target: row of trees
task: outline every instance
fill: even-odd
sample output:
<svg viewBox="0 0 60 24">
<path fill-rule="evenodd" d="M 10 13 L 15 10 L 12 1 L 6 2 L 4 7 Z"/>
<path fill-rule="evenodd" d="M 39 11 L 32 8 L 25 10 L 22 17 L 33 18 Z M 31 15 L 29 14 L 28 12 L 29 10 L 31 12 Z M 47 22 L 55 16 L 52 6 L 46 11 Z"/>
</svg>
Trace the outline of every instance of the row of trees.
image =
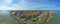
<svg viewBox="0 0 60 24">
<path fill-rule="evenodd" d="M 51 15 L 50 11 L 22 11 L 16 10 L 18 11 L 12 11 L 10 12 L 11 16 L 15 16 L 20 18 L 21 20 L 21 18 L 25 21 L 30 21 L 28 20 L 35 21 L 39 21 L 37 20 L 41 21 L 46 20 L 48 21 L 50 18 L 52 14 Z"/>
</svg>

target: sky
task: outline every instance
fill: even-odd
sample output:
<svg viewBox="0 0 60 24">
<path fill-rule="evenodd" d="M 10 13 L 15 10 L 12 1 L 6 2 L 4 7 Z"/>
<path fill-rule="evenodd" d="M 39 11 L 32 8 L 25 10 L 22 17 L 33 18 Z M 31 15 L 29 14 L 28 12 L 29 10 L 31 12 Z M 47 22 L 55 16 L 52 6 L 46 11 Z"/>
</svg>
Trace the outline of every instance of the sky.
<svg viewBox="0 0 60 24">
<path fill-rule="evenodd" d="M 60 10 L 60 0 L 0 0 L 0 10 Z"/>
</svg>

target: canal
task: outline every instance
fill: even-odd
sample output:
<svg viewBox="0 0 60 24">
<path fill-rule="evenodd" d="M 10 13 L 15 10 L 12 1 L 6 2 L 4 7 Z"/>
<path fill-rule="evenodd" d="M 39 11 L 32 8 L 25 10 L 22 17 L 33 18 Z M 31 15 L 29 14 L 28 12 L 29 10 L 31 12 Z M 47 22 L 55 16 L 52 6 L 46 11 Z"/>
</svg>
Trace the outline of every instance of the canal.
<svg viewBox="0 0 60 24">
<path fill-rule="evenodd" d="M 8 11 L 0 10 L 0 24 L 20 24 L 20 22 L 12 17 L 10 15 Z M 60 15 L 60 11 L 58 10 L 57 12 L 51 20 L 47 23 L 45 24 L 60 24 L 59 21 L 60 23 L 60 18 L 59 20 L 60 16 L 59 13 Z M 42 24 L 44 24 L 43 22 Z"/>
</svg>

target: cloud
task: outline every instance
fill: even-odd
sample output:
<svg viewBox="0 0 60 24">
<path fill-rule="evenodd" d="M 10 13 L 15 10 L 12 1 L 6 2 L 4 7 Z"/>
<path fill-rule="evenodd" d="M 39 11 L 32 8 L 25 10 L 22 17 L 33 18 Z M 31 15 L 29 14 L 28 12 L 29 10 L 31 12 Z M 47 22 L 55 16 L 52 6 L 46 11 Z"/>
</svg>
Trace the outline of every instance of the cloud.
<svg viewBox="0 0 60 24">
<path fill-rule="evenodd" d="M 22 0 L 20 0 L 21 2 L 18 3 L 17 5 L 17 3 L 18 1 L 16 2 L 16 0 L 10 0 L 8 1 L 6 0 L 5 3 L 2 4 L 0 4 L 0 10 L 26 10 L 26 5 L 25 3 L 24 0 L 23 1 Z M 7 1 L 7 2 L 6 1 Z M 12 2 L 13 1 L 13 2 Z M 11 2 L 12 2 L 12 3 Z M 15 3 L 14 2 L 15 2 Z"/>
<path fill-rule="evenodd" d="M 0 7 L 1 9 L 0 10 L 59 10 L 60 6 L 60 4 L 57 0 L 55 3 L 55 0 L 51 1 L 53 0 L 8 0 L 10 1 L 6 0 L 5 0 L 6 4 L 2 4 L 4 5 L 2 7 L 0 3 Z"/>
</svg>

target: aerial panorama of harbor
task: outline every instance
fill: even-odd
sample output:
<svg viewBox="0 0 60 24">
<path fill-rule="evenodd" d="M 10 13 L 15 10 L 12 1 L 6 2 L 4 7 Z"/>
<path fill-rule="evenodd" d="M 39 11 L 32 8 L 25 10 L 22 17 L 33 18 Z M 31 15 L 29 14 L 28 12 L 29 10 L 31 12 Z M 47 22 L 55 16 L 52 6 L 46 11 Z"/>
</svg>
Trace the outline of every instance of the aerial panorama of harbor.
<svg viewBox="0 0 60 24">
<path fill-rule="evenodd" d="M 60 10 L 0 10 L 0 24 L 60 24 Z"/>
</svg>

